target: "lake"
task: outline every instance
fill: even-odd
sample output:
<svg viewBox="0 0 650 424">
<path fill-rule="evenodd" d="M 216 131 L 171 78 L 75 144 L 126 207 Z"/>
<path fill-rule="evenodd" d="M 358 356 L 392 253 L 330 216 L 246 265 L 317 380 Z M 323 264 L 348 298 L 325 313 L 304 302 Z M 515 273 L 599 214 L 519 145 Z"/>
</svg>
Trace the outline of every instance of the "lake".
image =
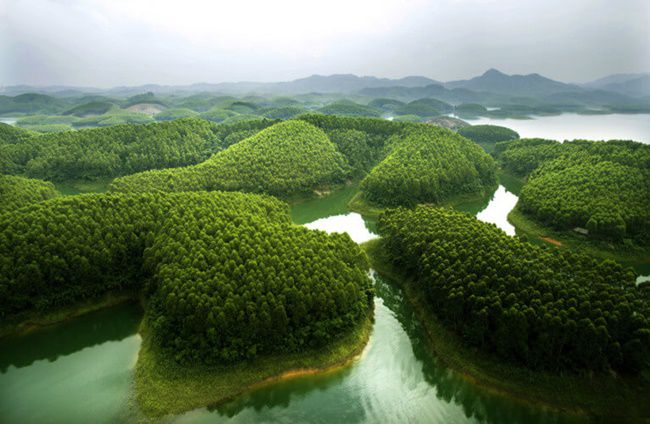
<svg viewBox="0 0 650 424">
<path fill-rule="evenodd" d="M 18 118 L 8 117 L 0 117 L 0 123 L 6 123 L 4 124 L 14 125 L 17 121 Z"/>
<path fill-rule="evenodd" d="M 561 115 L 549 116 L 537 116 L 530 119 L 496 119 L 490 118 L 469 119 L 465 120 L 472 125 L 487 124 L 504 126 L 515 130 L 523 138 L 545 138 L 563 141 L 577 139 L 601 140 L 620 139 L 628 139 L 650 144 L 650 114 L 619 114 L 597 115 L 583 115 L 566 113 Z"/>
<path fill-rule="evenodd" d="M 17 338 L 0 340 L 0 422 L 11 423 L 35 423 L 56 422 L 79 423 L 106 423 L 125 422 L 132 414 L 128 401 L 130 394 L 133 371 L 140 346 L 140 337 L 137 332 L 142 315 L 141 309 L 135 304 L 125 304 L 120 306 L 88 314 L 54 327 Z"/>
</svg>

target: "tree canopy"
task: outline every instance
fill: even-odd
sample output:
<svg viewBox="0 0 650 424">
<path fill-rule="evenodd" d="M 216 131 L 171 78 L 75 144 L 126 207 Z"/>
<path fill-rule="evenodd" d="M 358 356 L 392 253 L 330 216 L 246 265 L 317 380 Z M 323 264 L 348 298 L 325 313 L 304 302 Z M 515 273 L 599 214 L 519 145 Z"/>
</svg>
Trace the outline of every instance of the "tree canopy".
<svg viewBox="0 0 650 424">
<path fill-rule="evenodd" d="M 347 235 L 310 230 L 291 224 L 287 205 L 271 197 L 239 193 L 99 194 L 64 197 L 34 204 L 0 216 L 0 317 L 6 319 L 27 311 L 56 308 L 116 291 L 137 290 L 152 294 L 147 307 L 147 318 L 151 323 L 155 341 L 179 362 L 201 361 L 205 363 L 231 362 L 270 352 L 290 352 L 324 344 L 371 314 L 373 293 L 365 255 Z"/>
<path fill-rule="evenodd" d="M 227 138 L 233 133 L 247 130 L 250 135 L 278 121 L 260 119 L 240 123 L 219 125 L 199 119 L 182 119 L 174 121 L 142 125 L 118 125 L 107 128 L 72 131 L 61 134 L 35 136 L 24 130 L 5 130 L 5 126 L 0 126 L 0 170 L 4 173 L 19 174 L 53 181 L 84 180 L 115 177 L 145 170 L 174 167 L 195 164 L 205 160 L 214 153 L 228 146 L 234 139 Z"/>
<path fill-rule="evenodd" d="M 500 145 L 499 159 L 504 167 L 518 174 L 529 174 L 528 180 L 520 192 L 519 209 L 546 225 L 561 229 L 570 229 L 576 227 L 587 228 L 592 236 L 613 240 L 634 239 L 639 245 L 649 245 L 650 236 L 650 146 L 629 141 L 612 141 L 608 142 L 576 141 L 562 143 L 546 140 L 524 140 Z"/>
<path fill-rule="evenodd" d="M 395 115 L 415 115 L 421 117 L 432 117 L 441 115 L 452 111 L 453 107 L 448 103 L 432 98 L 424 98 L 415 100 L 395 109 Z"/>
<path fill-rule="evenodd" d="M 390 153 L 362 180 L 361 189 L 366 199 L 374 203 L 387 206 L 410 205 L 421 203 L 435 203 L 445 200 L 454 195 L 469 193 L 480 193 L 495 184 L 496 180 L 495 172 L 496 168 L 494 161 L 479 146 L 449 130 L 434 126 L 420 125 L 394 136 L 390 139 L 391 143 L 386 147 Z"/>
<path fill-rule="evenodd" d="M 117 179 L 111 185 L 112 191 L 186 191 L 209 190 L 236 190 L 265 193 L 282 196 L 308 192 L 320 186 L 342 182 L 350 170 L 345 159 L 323 131 L 303 121 L 287 121 L 272 126 L 252 136 L 234 144 L 198 165 L 190 167 L 140 173 Z"/>
<path fill-rule="evenodd" d="M 505 127 L 493 125 L 473 125 L 460 128 L 458 131 L 459 134 L 479 144 L 488 152 L 492 152 L 495 144 L 499 142 L 514 140 L 519 138 L 519 134 L 511 129 Z"/>
<path fill-rule="evenodd" d="M 381 112 L 377 109 L 371 106 L 362 105 L 349 100 L 343 100 L 331 103 L 319 109 L 318 112 L 328 115 L 355 116 L 377 117 L 381 115 Z"/>
<path fill-rule="evenodd" d="M 0 175 L 0 213 L 13 210 L 29 204 L 38 202 L 58 196 L 58 192 L 52 183 L 40 180 L 8 175 Z"/>
<path fill-rule="evenodd" d="M 647 291 L 635 285 L 635 273 L 610 260 L 599 262 L 591 257 L 562 250 L 540 247 L 509 236 L 492 224 L 480 222 L 473 216 L 448 209 L 419 206 L 412 210 L 396 209 L 388 211 L 379 218 L 379 230 L 392 261 L 414 279 L 416 290 L 421 292 L 437 317 L 467 343 L 505 359 L 534 369 L 561 370 L 603 370 L 612 369 L 637 373 L 650 365 L 650 305 Z"/>
</svg>

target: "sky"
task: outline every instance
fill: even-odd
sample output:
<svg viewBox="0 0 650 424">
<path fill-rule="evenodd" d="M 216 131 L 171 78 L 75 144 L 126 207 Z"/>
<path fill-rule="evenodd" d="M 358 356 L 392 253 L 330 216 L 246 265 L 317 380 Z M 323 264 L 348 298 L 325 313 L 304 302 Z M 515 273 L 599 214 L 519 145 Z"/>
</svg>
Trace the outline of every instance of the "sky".
<svg viewBox="0 0 650 424">
<path fill-rule="evenodd" d="M 650 0 L 644 0 L 335 0 L 319 1 L 297 0 L 181 0 L 0 0 L 0 86 L 20 84 L 108 87 L 151 83 L 177 85 L 201 82 L 248 81 L 286 81 L 314 74 L 350 73 L 394 78 L 410 75 L 421 75 L 443 81 L 473 77 L 490 68 L 516 74 L 537 73 L 566 82 L 585 82 L 611 73 L 650 72 Z"/>
</svg>

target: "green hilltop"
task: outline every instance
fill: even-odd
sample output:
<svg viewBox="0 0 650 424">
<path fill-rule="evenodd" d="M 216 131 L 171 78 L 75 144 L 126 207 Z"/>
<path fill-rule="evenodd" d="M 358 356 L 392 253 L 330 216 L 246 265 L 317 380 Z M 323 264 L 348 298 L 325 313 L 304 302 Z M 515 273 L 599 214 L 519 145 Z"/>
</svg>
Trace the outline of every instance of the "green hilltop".
<svg viewBox="0 0 650 424">
<path fill-rule="evenodd" d="M 320 187 L 343 182 L 349 170 L 345 159 L 323 131 L 305 122 L 299 121 L 289 121 L 276 124 L 219 152 L 200 164 L 191 167 L 144 172 L 116 179 L 111 186 L 111 191 L 187 191 L 210 190 L 237 190 L 287 196 L 308 192 Z"/>
</svg>

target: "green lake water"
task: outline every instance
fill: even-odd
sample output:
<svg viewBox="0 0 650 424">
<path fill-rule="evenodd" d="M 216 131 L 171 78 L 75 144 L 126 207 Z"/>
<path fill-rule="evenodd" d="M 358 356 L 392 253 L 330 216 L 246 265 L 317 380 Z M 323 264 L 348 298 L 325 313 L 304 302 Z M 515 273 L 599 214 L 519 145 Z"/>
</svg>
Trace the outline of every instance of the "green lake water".
<svg viewBox="0 0 650 424">
<path fill-rule="evenodd" d="M 0 341 L 0 423 L 104 423 L 127 422 L 132 413 L 129 407 L 129 397 L 131 393 L 132 372 L 136 361 L 141 337 L 136 333 L 143 313 L 135 304 L 125 304 L 120 306 L 88 314 L 58 326 L 17 338 Z"/>
<path fill-rule="evenodd" d="M 398 286 L 373 273 L 376 288 L 375 321 L 371 337 L 361 357 L 348 368 L 324 375 L 301 377 L 257 389 L 218 407 L 198 409 L 178 416 L 165 418 L 164 422 L 185 423 L 255 423 L 259 422 L 370 423 L 562 423 L 582 422 L 578 418 L 531 406 L 489 392 L 471 384 L 438 362 L 418 321 Z M 18 338 L 0 340 L 0 423 L 106 423 L 135 422 L 139 416 L 131 398 L 133 370 L 140 343 L 137 328 L 143 312 L 136 305 L 126 304 L 84 316 L 59 326 Z M 347 210 L 347 203 L 358 189 L 351 185 L 327 197 L 302 203 L 292 208 L 292 217 L 296 223 L 326 231 L 348 232 L 358 243 L 376 236 L 375 223 Z M 505 218 L 515 196 L 505 180 L 492 196 L 460 208 L 510 231 Z"/>
</svg>

